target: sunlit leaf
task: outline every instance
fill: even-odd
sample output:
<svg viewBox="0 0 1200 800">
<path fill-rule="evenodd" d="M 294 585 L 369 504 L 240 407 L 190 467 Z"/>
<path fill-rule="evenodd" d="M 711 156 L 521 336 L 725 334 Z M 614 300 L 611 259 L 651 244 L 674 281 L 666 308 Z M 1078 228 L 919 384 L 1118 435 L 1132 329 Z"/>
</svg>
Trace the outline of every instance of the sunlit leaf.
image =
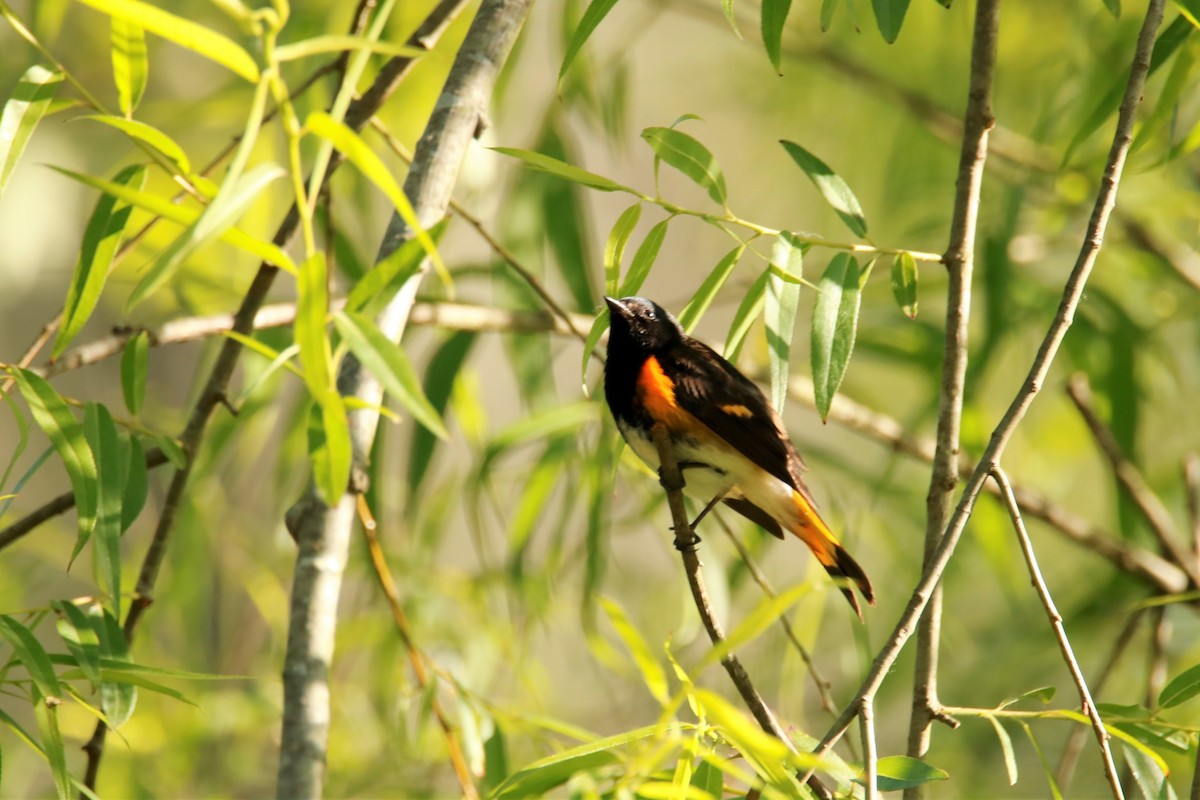
<svg viewBox="0 0 1200 800">
<path fill-rule="evenodd" d="M 95 459 L 99 482 L 97 521 L 91 538 L 97 583 L 107 592 L 109 605 L 115 618 L 121 618 L 121 573 L 120 542 L 124 491 L 123 480 L 127 465 L 120 448 L 117 430 L 110 414 L 104 406 L 96 403 L 89 403 L 85 409 L 84 422 L 85 433 Z M 77 545 L 72 560 L 79 554 Z"/>
<path fill-rule="evenodd" d="M 813 311 L 812 334 L 812 375 L 817 408 L 823 420 L 827 418 L 832 401 L 840 385 L 853 350 L 860 303 L 859 270 L 855 259 L 845 253 L 838 253 L 831 261 L 820 281 L 819 292 Z"/>
<path fill-rule="evenodd" d="M 617 0 L 592 0 L 582 16 L 574 33 L 566 48 L 563 61 L 558 76 L 560 83 L 585 43 L 599 25 L 616 4 Z"/>
<path fill-rule="evenodd" d="M 643 130 L 641 136 L 651 147 L 658 158 L 685 174 L 706 191 L 714 202 L 725 206 L 727 194 L 724 176 L 712 153 L 694 137 L 672 128 L 651 127 Z"/>
<path fill-rule="evenodd" d="M 97 122 L 120 131 L 133 139 L 148 145 L 173 162 L 180 173 L 186 175 L 191 172 L 191 164 L 183 148 L 172 138 L 157 128 L 140 121 L 112 115 L 84 115 L 77 119 Z"/>
<path fill-rule="evenodd" d="M 120 364 L 120 376 L 124 402 L 131 414 L 138 415 L 144 402 L 148 369 L 149 336 L 146 331 L 139 331 L 127 340 L 124 347 Z"/>
<path fill-rule="evenodd" d="M 45 113 L 54 95 L 64 79 L 62 72 L 49 70 L 37 65 L 28 68 L 6 102 L 0 117 L 0 193 L 1 195 L 35 128 Z"/>
<path fill-rule="evenodd" d="M 915 319 L 917 315 L 918 304 L 917 297 L 917 287 L 918 271 L 915 259 L 908 253 L 901 253 L 894 258 L 891 274 L 891 284 L 896 303 L 908 318 Z"/>
<path fill-rule="evenodd" d="M 781 59 L 782 35 L 790 10 L 792 0 L 762 0 L 761 15 L 761 31 L 765 50 L 776 72 L 781 74 Z"/>
<path fill-rule="evenodd" d="M 665 673 L 650 647 L 621 607 L 614 601 L 605 597 L 600 597 L 598 602 L 624 644 L 652 695 L 661 705 L 668 702 L 669 689 Z"/>
<path fill-rule="evenodd" d="M 39 685 L 33 694 L 34 709 L 41 737 L 43 750 L 50 765 L 57 797 L 61 800 L 69 800 L 73 795 L 71 778 L 66 761 L 65 747 L 59 725 L 57 712 L 62 700 L 56 696 L 48 696 Z"/>
<path fill-rule="evenodd" d="M 167 283 L 184 261 L 199 249 L 231 228 L 270 183 L 286 174 L 283 169 L 273 164 L 262 164 L 246 172 L 234 183 L 224 187 L 190 227 L 159 255 L 131 294 L 126 309 L 132 308 Z"/>
<path fill-rule="evenodd" d="M 144 29 L 125 20 L 114 17 L 111 21 L 111 53 L 114 81 L 118 91 L 118 104 L 121 111 L 126 117 L 131 117 L 142 99 L 147 85 L 148 75 L 148 60 Z"/>
<path fill-rule="evenodd" d="M 731 274 L 745 249 L 745 245 L 739 245 L 723 256 L 704 281 L 679 315 L 679 321 L 685 330 L 690 332 L 703 315 Z"/>
<path fill-rule="evenodd" d="M 801 583 L 774 597 L 767 596 L 728 633 L 723 641 L 709 650 L 699 664 L 697 671 L 715 664 L 726 656 L 756 639 L 769 627 L 774 624 L 801 598 L 812 590 L 809 583 Z"/>
<path fill-rule="evenodd" d="M 401 57 L 413 59 L 428 55 L 428 50 L 393 42 L 343 34 L 316 35 L 293 43 L 281 45 L 275 49 L 275 60 L 282 62 L 335 52 L 364 50 L 392 57 Z"/>
<path fill-rule="evenodd" d="M 604 263 L 606 290 L 611 295 L 617 295 L 620 278 L 620 269 L 625 247 L 639 219 L 641 210 L 641 203 L 636 203 L 628 208 L 619 216 L 612 229 L 607 240 L 604 252 Z"/>
<path fill-rule="evenodd" d="M 909 0 L 871 0 L 879 30 L 885 41 L 891 43 L 895 41 L 901 29 L 909 4 Z"/>
<path fill-rule="evenodd" d="M 772 276 L 771 271 L 768 269 L 763 271 L 750 287 L 734 315 L 724 347 L 724 357 L 732 363 L 736 361 L 749 330 L 763 311 L 767 282 Z"/>
<path fill-rule="evenodd" d="M 862 208 L 857 198 L 844 180 L 832 171 L 829 166 L 807 150 L 796 143 L 786 140 L 780 141 L 786 151 L 812 181 L 826 201 L 856 236 L 864 237 L 867 232 L 867 225 Z"/>
<path fill-rule="evenodd" d="M 443 439 L 450 438 L 439 414 L 426 397 L 419 377 L 403 349 L 381 332 L 369 318 L 352 312 L 340 312 L 334 315 L 335 325 L 356 357 L 380 382 L 384 389 L 411 414 L 416 421 Z"/>
<path fill-rule="evenodd" d="M 146 30 L 222 65 L 249 82 L 258 82 L 259 71 L 256 63 L 249 53 L 227 37 L 201 24 L 182 18 L 155 6 L 136 0 L 77 0 L 117 19 Z"/>
<path fill-rule="evenodd" d="M 515 148 L 495 147 L 491 149 L 498 153 L 519 159 L 531 167 L 538 170 L 578 184 L 603 191 L 623 191 L 632 193 L 632 189 L 602 176 L 595 174 L 540 153 Z"/>
<path fill-rule="evenodd" d="M 1196 665 L 1179 674 L 1167 684 L 1161 692 L 1158 699 L 1159 706 L 1163 708 L 1170 708 L 1180 705 L 1200 693 L 1200 665 Z"/>
<path fill-rule="evenodd" d="M 1019 779 L 1018 770 L 1011 740 L 1001 721 L 994 716 L 988 715 L 987 718 L 993 727 L 998 739 L 1004 759 L 1005 767 L 1010 785 L 1015 785 Z"/>
<path fill-rule="evenodd" d="M 671 218 L 667 218 L 654 225 L 646 235 L 635 253 L 624 279 L 614 296 L 623 297 L 637 294 L 649 274 L 664 240 Z"/>
<path fill-rule="evenodd" d="M 877 788 L 882 791 L 895 791 L 917 786 L 936 781 L 949 780 L 949 774 L 945 771 L 929 765 L 915 758 L 897 755 L 880 758 L 877 762 Z"/>
<path fill-rule="evenodd" d="M 586 743 L 534 762 L 512 774 L 493 794 L 494 800 L 515 800 L 527 797 L 540 797 L 550 790 L 566 782 L 573 775 L 617 762 L 619 757 L 615 750 L 663 734 L 663 726 L 653 725 Z"/>
<path fill-rule="evenodd" d="M 309 452 L 313 467 L 313 480 L 320 496 L 327 505 L 335 505 L 347 490 L 352 462 L 352 449 L 344 401 L 340 394 L 331 387 L 314 396 L 315 403 L 309 426 Z"/>
<path fill-rule="evenodd" d="M 100 197 L 85 229 L 80 255 L 77 261 L 63 309 L 62 321 L 56 338 L 52 357 L 59 357 L 82 329 L 96 307 L 106 282 L 113 260 L 121 245 L 132 209 L 130 204 L 106 193 Z M 139 164 L 123 168 L 113 179 L 113 184 L 131 187 L 140 191 L 144 185 L 147 170 Z"/>
<path fill-rule="evenodd" d="M 783 280 L 778 273 L 798 278 L 802 277 L 803 259 L 807 246 L 792 234 L 785 231 L 776 236 L 771 251 L 770 264 L 773 269 L 766 287 L 764 316 L 767 341 L 772 406 L 779 412 L 783 412 L 788 389 L 790 351 L 801 289 L 799 283 Z"/>
<path fill-rule="evenodd" d="M 100 695 L 101 706 L 111 728 L 118 729 L 125 724 L 132 715 L 137 703 L 137 690 L 133 685 L 114 681 L 111 674 L 114 665 L 131 667 L 127 641 L 120 624 L 112 614 L 98 603 L 91 603 L 86 610 L 88 619 L 100 642 L 100 662 L 101 672 Z"/>
<path fill-rule="evenodd" d="M 71 413 L 66 404 L 50 384 L 33 372 L 14 368 L 12 373 L 34 419 L 50 440 L 63 463 L 70 479 L 75 500 L 78 521 L 77 552 L 90 535 L 96 523 L 99 488 L 95 461 L 81 426 Z"/>
<path fill-rule="evenodd" d="M 101 679 L 100 670 L 100 639 L 89 621 L 88 616 L 72 601 L 53 600 L 50 605 L 58 614 L 56 629 L 87 679 L 94 684 L 99 684 Z"/>
</svg>

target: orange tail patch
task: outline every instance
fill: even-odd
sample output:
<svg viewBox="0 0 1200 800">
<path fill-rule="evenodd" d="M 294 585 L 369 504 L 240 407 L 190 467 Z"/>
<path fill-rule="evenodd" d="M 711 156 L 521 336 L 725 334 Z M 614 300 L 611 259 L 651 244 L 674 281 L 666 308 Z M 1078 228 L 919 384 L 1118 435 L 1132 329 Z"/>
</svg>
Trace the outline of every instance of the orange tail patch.
<svg viewBox="0 0 1200 800">
<path fill-rule="evenodd" d="M 793 491 L 793 498 L 800 515 L 800 524 L 791 532 L 803 541 L 839 587 L 861 621 L 862 617 L 861 606 L 847 582 L 853 581 L 869 604 L 874 605 L 875 601 L 873 589 L 863 569 L 840 543 L 801 492 Z"/>
</svg>

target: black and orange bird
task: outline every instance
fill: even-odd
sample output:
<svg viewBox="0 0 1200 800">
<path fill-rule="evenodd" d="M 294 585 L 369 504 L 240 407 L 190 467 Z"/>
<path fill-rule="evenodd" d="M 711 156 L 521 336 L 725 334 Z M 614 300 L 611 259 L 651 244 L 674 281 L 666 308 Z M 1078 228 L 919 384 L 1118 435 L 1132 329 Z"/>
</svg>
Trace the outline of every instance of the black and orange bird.
<svg viewBox="0 0 1200 800">
<path fill-rule="evenodd" d="M 719 500 L 782 540 L 785 530 L 801 539 L 835 581 L 861 620 L 861 608 L 849 585 L 852 580 L 868 603 L 875 604 L 871 581 L 818 514 L 815 503 L 800 476 L 806 466 L 790 440 L 778 413 L 772 408 L 759 388 L 709 346 L 687 335 L 675 318 L 658 305 L 642 297 L 605 298 L 611 313 L 605 376 L 605 396 L 621 433 L 634 452 L 656 472 L 660 465 L 651 435 L 652 426 L 660 423 L 667 431 L 686 484 L 684 492 L 709 505 Z"/>
</svg>

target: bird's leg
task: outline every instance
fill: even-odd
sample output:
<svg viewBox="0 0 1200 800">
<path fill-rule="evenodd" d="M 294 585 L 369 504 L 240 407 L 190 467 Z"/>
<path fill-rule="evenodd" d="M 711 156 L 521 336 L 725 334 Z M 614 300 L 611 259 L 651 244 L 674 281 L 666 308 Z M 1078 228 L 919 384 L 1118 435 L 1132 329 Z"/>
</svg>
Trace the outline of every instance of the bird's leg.
<svg viewBox="0 0 1200 800">
<path fill-rule="evenodd" d="M 694 530 L 706 515 L 711 511 L 714 506 L 724 498 L 728 491 L 722 491 L 715 496 L 701 511 L 697 517 L 691 522 L 691 526 Z"/>
</svg>

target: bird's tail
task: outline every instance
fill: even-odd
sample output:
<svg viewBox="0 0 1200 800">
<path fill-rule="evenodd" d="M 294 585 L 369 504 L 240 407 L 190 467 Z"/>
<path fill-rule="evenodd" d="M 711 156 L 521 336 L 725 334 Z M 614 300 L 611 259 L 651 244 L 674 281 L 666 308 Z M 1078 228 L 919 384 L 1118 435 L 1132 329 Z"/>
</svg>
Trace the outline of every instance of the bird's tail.
<svg viewBox="0 0 1200 800">
<path fill-rule="evenodd" d="M 802 492 L 793 491 L 793 498 L 799 512 L 799 523 L 790 531 L 803 541 L 836 583 L 861 620 L 862 612 L 859 603 L 850 586 L 850 582 L 854 583 L 869 604 L 874 605 L 875 601 L 873 589 L 863 569 L 839 542 Z"/>
</svg>

